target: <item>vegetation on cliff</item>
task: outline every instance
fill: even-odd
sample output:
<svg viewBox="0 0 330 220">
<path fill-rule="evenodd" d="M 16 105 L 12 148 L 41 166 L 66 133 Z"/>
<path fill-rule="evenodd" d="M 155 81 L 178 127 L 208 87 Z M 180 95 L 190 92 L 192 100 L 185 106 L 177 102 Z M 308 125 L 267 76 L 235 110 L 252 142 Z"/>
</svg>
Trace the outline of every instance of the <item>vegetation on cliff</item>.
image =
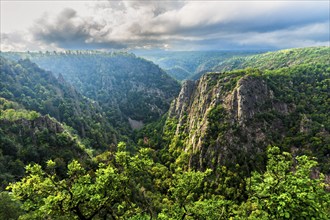
<svg viewBox="0 0 330 220">
<path fill-rule="evenodd" d="M 16 103 L 0 98 L 0 185 L 2 189 L 10 182 L 16 181 L 23 177 L 25 166 L 31 163 L 37 163 L 45 167 L 48 160 L 51 159 L 57 162 L 56 170 L 61 177 L 66 176 L 66 165 L 74 159 L 84 161 L 89 158 L 87 149 L 71 131 L 70 128 L 65 127 L 54 119 L 47 116 L 43 116 L 36 112 L 26 110 Z"/>
<path fill-rule="evenodd" d="M 171 141 L 168 147 L 171 151 L 176 152 L 182 150 L 182 154 L 189 158 L 186 162 L 191 167 L 198 167 L 204 169 L 208 167 L 216 168 L 219 164 L 234 167 L 236 163 L 243 167 L 249 174 L 252 170 L 264 168 L 265 158 L 264 150 L 267 145 L 276 145 L 297 155 L 304 154 L 317 157 L 324 172 L 329 173 L 329 148 L 330 144 L 329 133 L 329 106 L 328 101 L 330 97 L 329 83 L 330 73 L 329 63 L 324 62 L 329 58 L 322 47 L 318 63 L 314 55 L 320 49 L 316 48 L 311 59 L 307 56 L 306 61 L 313 59 L 314 64 L 299 64 L 272 70 L 246 69 L 220 73 L 210 73 L 205 75 L 197 82 L 184 84 L 180 94 L 189 93 L 179 97 L 174 101 L 169 114 L 169 122 L 174 120 L 176 124 L 169 124 L 173 131 L 170 136 Z"/>
<path fill-rule="evenodd" d="M 329 179 L 330 159 L 330 123 L 329 118 L 330 80 L 329 48 L 319 47 L 280 51 L 240 58 L 232 58 L 237 64 L 226 71 L 207 73 L 198 80 L 185 82 L 166 115 L 170 100 L 178 93 L 178 84 L 155 65 L 131 55 L 81 52 L 52 53 L 5 53 L 4 57 L 18 61 L 9 61 L 1 56 L 0 109 L 0 179 L 3 189 L 0 193 L 0 219 L 7 219 L 223 219 L 329 219 L 330 207 Z M 144 125 L 141 130 L 130 131 L 129 122 L 133 125 Z M 20 60 L 23 55 L 37 62 L 39 66 L 28 60 Z M 40 69 L 43 65 L 55 73 Z"/>
</svg>

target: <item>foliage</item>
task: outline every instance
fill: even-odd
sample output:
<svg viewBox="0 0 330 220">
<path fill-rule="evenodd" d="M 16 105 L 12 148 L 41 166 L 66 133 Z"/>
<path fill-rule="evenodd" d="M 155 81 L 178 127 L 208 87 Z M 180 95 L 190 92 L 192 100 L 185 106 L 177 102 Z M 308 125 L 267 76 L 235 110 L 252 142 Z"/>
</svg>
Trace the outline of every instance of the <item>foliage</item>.
<svg viewBox="0 0 330 220">
<path fill-rule="evenodd" d="M 85 146 L 80 142 L 78 138 L 57 121 L 47 116 L 42 116 L 34 111 L 29 111 L 24 109 L 16 103 L 4 99 L 0 99 L 0 185 L 2 189 L 11 181 L 17 180 L 23 176 L 24 172 L 24 164 L 28 164 L 34 162 L 44 165 L 47 160 L 51 158 L 58 162 L 56 169 L 61 176 L 65 176 L 65 165 L 74 158 L 81 160 L 88 158 Z"/>
<path fill-rule="evenodd" d="M 281 153 L 278 147 L 270 147 L 268 150 L 268 156 L 267 169 L 265 173 L 254 172 L 252 176 L 248 181 L 247 185 L 249 194 L 249 198 L 247 204 L 250 204 L 249 219 L 329 219 L 330 203 L 330 193 L 325 191 L 324 174 L 318 173 L 317 177 L 311 178 L 311 173 L 316 171 L 317 162 L 314 160 L 310 160 L 306 155 L 293 158 L 289 153 L 285 152 Z"/>
<path fill-rule="evenodd" d="M 13 183 L 8 187 L 12 192 L 16 199 L 22 201 L 22 209 L 26 212 L 19 218 L 24 219 L 50 218 L 55 219 L 67 218 L 90 219 L 147 219 L 151 218 L 164 219 L 281 219 L 289 218 L 294 219 L 329 219 L 329 193 L 325 189 L 324 176 L 320 173 L 315 178 L 310 178 L 311 173 L 317 164 L 314 160 L 310 160 L 306 155 L 294 158 L 287 152 L 281 153 L 278 147 L 270 147 L 268 151 L 268 158 L 267 169 L 264 173 L 254 172 L 251 177 L 246 179 L 246 185 L 247 197 L 243 201 L 226 199 L 222 191 L 212 191 L 208 184 L 216 180 L 212 170 L 200 171 L 185 171 L 178 169 L 171 171 L 153 159 L 153 150 L 145 148 L 133 156 L 125 150 L 125 143 L 121 143 L 115 155 L 115 159 L 106 163 L 100 162 L 95 170 L 86 169 L 80 163 L 75 160 L 68 165 L 68 176 L 64 179 L 57 176 L 54 161 L 48 160 L 46 169 L 42 169 L 40 165 L 30 165 L 26 167 L 26 175 L 19 182 Z M 229 182 L 222 182 L 223 187 L 229 186 Z M 222 171 L 224 175 L 229 175 Z"/>
<path fill-rule="evenodd" d="M 23 215 L 21 208 L 20 209 L 21 204 L 13 198 L 13 196 L 9 193 L 5 191 L 0 191 L 0 219 L 11 220 L 18 219 L 18 218 L 22 213 Z"/>
<path fill-rule="evenodd" d="M 60 218 L 72 218 L 87 219 L 108 217 L 113 219 L 122 218 L 126 219 L 139 213 L 144 213 L 145 209 L 150 209 L 148 190 L 151 186 L 149 181 L 153 180 L 150 174 L 153 163 L 148 157 L 149 151 L 146 149 L 141 149 L 139 154 L 135 156 L 130 156 L 128 152 L 123 151 L 124 143 L 121 143 L 118 151 L 116 155 L 116 160 L 115 164 L 110 164 L 99 163 L 98 168 L 94 171 L 88 171 L 76 160 L 72 161 L 68 166 L 67 178 L 63 179 L 56 175 L 55 162 L 51 160 L 47 162 L 47 167 L 43 171 L 40 165 L 30 165 L 26 167 L 26 176 L 16 183 L 11 184 L 8 188 L 12 190 L 13 194 L 19 199 L 23 201 L 22 207 L 26 212 L 21 219 L 45 218 L 50 216 L 55 219 Z M 156 171 L 157 165 L 153 169 L 156 175 Z"/>
<path fill-rule="evenodd" d="M 127 180 L 123 176 L 117 173 L 115 169 L 108 165 L 100 164 L 93 177 L 75 160 L 68 165 L 68 178 L 65 180 L 58 180 L 55 174 L 44 173 L 39 165 L 27 166 L 27 176 L 18 183 L 10 185 L 14 194 L 19 198 L 29 197 L 31 199 L 24 202 L 22 208 L 28 213 L 22 216 L 27 219 L 33 219 L 34 217 L 43 218 L 49 216 L 69 218 L 76 216 L 82 219 L 91 219 L 103 209 L 109 209 L 105 211 L 113 215 L 111 208 L 115 204 L 119 206 L 117 209 L 121 208 L 122 203 L 117 204 L 118 200 L 124 197 L 127 193 L 121 185 Z M 47 162 L 47 169 L 51 170 L 54 169 L 55 164 L 52 160 Z M 35 192 L 39 192 L 38 195 L 31 195 Z"/>
<path fill-rule="evenodd" d="M 96 103 L 89 100 L 81 95 L 68 84 L 56 78 L 49 72 L 42 70 L 35 64 L 27 60 L 21 60 L 17 62 L 11 62 L 0 56 L 0 75 L 1 77 L 0 96 L 8 100 L 16 102 L 21 105 L 26 109 L 35 111 L 44 115 L 48 114 L 61 122 L 63 122 L 74 128 L 80 136 L 88 141 L 93 148 L 104 148 L 113 141 L 113 136 L 117 133 L 109 124 L 103 114 L 101 109 Z M 4 110 L 1 117 L 21 117 L 17 111 L 14 116 L 12 110 Z M 36 117 L 36 113 L 30 112 L 30 116 L 24 113 L 27 117 Z"/>
<path fill-rule="evenodd" d="M 41 116 L 40 115 L 40 114 L 34 111 L 30 111 L 24 110 L 15 111 L 14 109 L 8 109 L 4 110 L 0 110 L 0 120 L 4 120 L 4 119 L 8 120 L 13 121 L 20 119 L 34 120 L 35 119 Z"/>
</svg>

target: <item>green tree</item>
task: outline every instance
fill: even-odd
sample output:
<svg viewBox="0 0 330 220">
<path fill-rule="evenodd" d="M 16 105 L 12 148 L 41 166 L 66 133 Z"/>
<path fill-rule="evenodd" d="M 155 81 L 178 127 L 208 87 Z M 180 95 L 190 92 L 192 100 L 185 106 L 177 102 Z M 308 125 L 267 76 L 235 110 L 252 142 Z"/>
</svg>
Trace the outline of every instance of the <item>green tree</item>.
<svg viewBox="0 0 330 220">
<path fill-rule="evenodd" d="M 18 218 L 21 213 L 22 215 L 22 211 L 20 207 L 20 203 L 14 199 L 10 193 L 3 191 L 4 192 L 0 192 L 0 219 L 9 220 L 13 220 Z"/>
<path fill-rule="evenodd" d="M 91 219 L 96 216 L 109 216 L 109 218 L 116 219 L 116 214 L 127 205 L 124 198 L 129 194 L 128 190 L 124 187 L 127 180 L 126 177 L 118 173 L 116 169 L 110 165 L 100 164 L 98 169 L 93 173 L 89 173 L 83 168 L 79 162 L 75 161 L 71 162 L 68 166 L 68 178 L 63 180 L 59 180 L 54 172 L 55 162 L 50 160 L 47 164 L 47 172 L 42 170 L 40 165 L 28 165 L 26 168 L 27 176 L 20 181 L 9 185 L 8 189 L 11 189 L 15 197 L 23 202 L 22 207 L 26 212 L 21 219 L 36 219 L 52 217 L 56 219 L 60 218 L 64 218 L 68 219 L 77 218 L 84 220 Z"/>
<path fill-rule="evenodd" d="M 205 172 L 197 171 L 178 172 L 175 174 L 173 174 L 173 179 L 172 185 L 169 190 L 171 194 L 169 198 L 165 200 L 168 204 L 167 205 L 159 216 L 160 219 L 186 219 L 194 218 L 195 214 L 193 207 L 195 206 L 194 202 L 198 200 L 201 194 L 203 183 L 205 177 L 210 174 L 211 170 L 206 170 Z"/>
<path fill-rule="evenodd" d="M 308 158 L 307 156 L 298 156 L 293 158 L 291 154 L 286 152 L 281 153 L 279 147 L 270 147 L 268 150 L 268 156 L 267 171 L 261 174 L 255 171 L 252 176 L 248 181 L 247 185 L 249 193 L 249 200 L 245 205 L 249 206 L 249 218 L 254 219 L 330 219 L 330 194 L 325 190 L 324 175 L 319 173 L 317 178 L 310 178 L 312 172 L 317 167 L 317 162 Z"/>
</svg>

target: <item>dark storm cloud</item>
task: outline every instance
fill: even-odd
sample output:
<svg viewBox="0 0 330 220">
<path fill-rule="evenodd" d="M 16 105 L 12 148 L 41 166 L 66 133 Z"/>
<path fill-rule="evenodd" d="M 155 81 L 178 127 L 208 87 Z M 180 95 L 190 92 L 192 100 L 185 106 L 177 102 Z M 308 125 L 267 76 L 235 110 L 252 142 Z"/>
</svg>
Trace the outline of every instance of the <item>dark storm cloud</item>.
<svg viewBox="0 0 330 220">
<path fill-rule="evenodd" d="M 48 42 L 70 42 L 75 40 L 80 41 L 85 39 L 89 37 L 88 29 L 92 26 L 84 21 L 74 22 L 75 18 L 77 18 L 76 13 L 73 9 L 65 9 L 58 15 L 56 20 L 52 23 L 48 22 L 47 18 L 42 18 L 38 21 L 38 25 L 35 26 L 32 30 L 36 39 L 41 40 Z"/>
<path fill-rule="evenodd" d="M 49 44 L 54 43 L 62 48 L 71 49 L 89 49 L 112 48 L 122 48 L 126 46 L 119 42 L 109 41 L 94 42 L 89 40 L 94 37 L 91 35 L 91 31 L 98 32 L 101 36 L 111 31 L 111 29 L 102 32 L 103 25 L 94 21 L 93 20 L 78 16 L 76 11 L 70 8 L 66 8 L 57 16 L 55 20 L 49 21 L 47 16 L 39 19 L 35 25 L 31 29 L 35 40 L 44 42 Z"/>
<path fill-rule="evenodd" d="M 54 44 L 61 48 L 72 49 L 127 48 L 144 47 L 161 47 L 169 45 L 182 48 L 185 44 L 200 48 L 207 47 L 214 49 L 214 44 L 218 47 L 231 47 L 235 48 L 250 47 L 272 47 L 277 48 L 326 44 L 329 40 L 329 1 L 316 2 L 296 1 L 247 1 L 243 2 L 213 1 L 203 2 L 195 1 L 102 1 L 94 5 L 92 14 L 81 14 L 73 9 L 68 8 L 64 10 L 54 18 L 44 17 L 38 20 L 31 30 L 36 41 L 41 41 L 48 44 Z"/>
</svg>

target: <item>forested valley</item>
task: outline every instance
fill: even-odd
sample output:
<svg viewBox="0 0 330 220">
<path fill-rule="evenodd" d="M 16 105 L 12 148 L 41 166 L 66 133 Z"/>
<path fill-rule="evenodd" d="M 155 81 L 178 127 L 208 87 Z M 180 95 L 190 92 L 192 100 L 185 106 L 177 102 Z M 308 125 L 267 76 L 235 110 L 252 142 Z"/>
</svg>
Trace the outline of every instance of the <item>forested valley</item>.
<svg viewBox="0 0 330 220">
<path fill-rule="evenodd" d="M 207 219 L 330 219 L 330 47 L 311 47 L 265 52 L 261 51 L 223 52 L 180 52 L 135 54 L 124 52 L 73 51 L 51 52 L 0 52 L 0 219 L 129 219 L 133 220 L 162 219 Z"/>
</svg>

